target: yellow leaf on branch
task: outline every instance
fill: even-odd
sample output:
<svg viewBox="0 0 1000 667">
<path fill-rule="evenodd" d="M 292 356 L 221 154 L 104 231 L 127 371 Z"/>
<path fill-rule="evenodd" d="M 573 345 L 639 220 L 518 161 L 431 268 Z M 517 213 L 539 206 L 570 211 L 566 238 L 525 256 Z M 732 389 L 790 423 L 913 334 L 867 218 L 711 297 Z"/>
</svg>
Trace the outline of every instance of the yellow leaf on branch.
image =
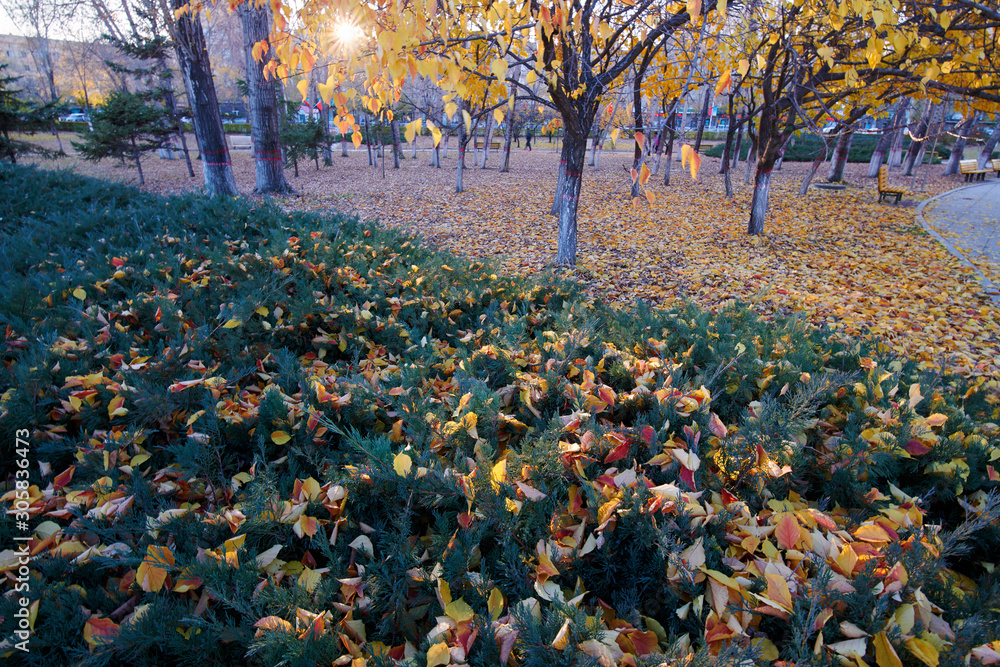
<svg viewBox="0 0 1000 667">
<path fill-rule="evenodd" d="M 717 96 L 730 91 L 733 83 L 732 74 L 731 70 L 727 70 L 719 79 L 715 88 L 715 94 Z"/>
</svg>

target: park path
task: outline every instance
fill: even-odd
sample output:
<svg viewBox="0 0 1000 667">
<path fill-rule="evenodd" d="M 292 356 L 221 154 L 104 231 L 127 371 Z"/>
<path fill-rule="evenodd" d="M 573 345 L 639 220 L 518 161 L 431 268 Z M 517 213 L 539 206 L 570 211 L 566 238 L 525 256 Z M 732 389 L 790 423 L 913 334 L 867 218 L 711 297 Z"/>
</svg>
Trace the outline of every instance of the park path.
<svg viewBox="0 0 1000 667">
<path fill-rule="evenodd" d="M 975 269 L 986 292 L 995 301 L 1000 302 L 1000 287 L 995 280 L 1000 271 L 1000 178 L 991 178 L 985 181 L 950 191 L 926 201 L 918 209 L 917 216 L 926 230 L 944 244 L 947 249 Z"/>
</svg>

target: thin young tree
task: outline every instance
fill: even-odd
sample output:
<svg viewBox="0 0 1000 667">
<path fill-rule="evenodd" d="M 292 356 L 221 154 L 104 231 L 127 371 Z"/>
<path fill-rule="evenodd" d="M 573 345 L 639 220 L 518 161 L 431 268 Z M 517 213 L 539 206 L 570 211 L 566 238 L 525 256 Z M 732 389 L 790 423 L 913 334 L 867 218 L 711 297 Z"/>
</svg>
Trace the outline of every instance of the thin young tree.
<svg viewBox="0 0 1000 667">
<path fill-rule="evenodd" d="M 91 118 L 92 130 L 82 134 L 80 142 L 73 142 L 73 146 L 86 160 L 99 161 L 106 158 L 131 159 L 137 167 L 140 186 L 145 183 L 141 160 L 142 154 L 162 147 L 169 139 L 172 129 L 164 122 L 166 113 L 162 106 L 155 101 L 152 93 L 133 93 L 122 91 L 113 91 L 103 103 L 93 111 Z"/>
</svg>

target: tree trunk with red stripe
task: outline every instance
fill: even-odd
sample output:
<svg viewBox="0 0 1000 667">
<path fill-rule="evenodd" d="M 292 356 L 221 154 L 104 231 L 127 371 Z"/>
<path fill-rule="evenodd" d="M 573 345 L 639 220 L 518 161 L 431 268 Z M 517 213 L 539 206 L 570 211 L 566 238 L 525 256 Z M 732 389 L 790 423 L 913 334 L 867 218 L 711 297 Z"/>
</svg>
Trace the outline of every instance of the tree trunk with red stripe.
<svg viewBox="0 0 1000 667">
<path fill-rule="evenodd" d="M 172 0 L 173 10 L 186 9 L 176 20 L 174 27 L 174 42 L 187 93 L 202 164 L 206 190 L 210 196 L 239 196 L 221 118 L 206 42 L 198 13 L 190 13 L 188 3 L 183 0 Z"/>
<path fill-rule="evenodd" d="M 285 178 L 279 134 L 279 120 L 275 82 L 267 79 L 264 73 L 265 68 L 272 58 L 270 48 L 264 53 L 259 61 L 253 57 L 253 46 L 269 37 L 271 13 L 268 5 L 254 6 L 251 1 L 237 6 L 243 30 L 247 80 L 249 92 L 249 116 L 255 164 L 255 194 L 285 194 L 295 192 Z"/>
</svg>

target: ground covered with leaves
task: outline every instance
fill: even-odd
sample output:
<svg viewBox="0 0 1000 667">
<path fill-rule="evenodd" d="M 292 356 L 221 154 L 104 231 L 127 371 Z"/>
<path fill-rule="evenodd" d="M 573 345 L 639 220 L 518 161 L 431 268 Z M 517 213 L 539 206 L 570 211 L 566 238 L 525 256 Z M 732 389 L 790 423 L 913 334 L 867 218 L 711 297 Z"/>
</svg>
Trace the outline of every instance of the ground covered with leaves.
<svg viewBox="0 0 1000 667">
<path fill-rule="evenodd" d="M 512 277 L 485 262 L 435 251 L 398 231 L 337 216 L 281 212 L 270 205 L 186 196 L 167 199 L 62 173 L 6 168 L 0 171 L 0 324 L 4 327 L 0 437 L 8 513 L 0 527 L 0 569 L 7 575 L 0 610 L 3 654 L 21 664 L 554 665 L 767 664 L 988 665 L 1000 662 L 1000 584 L 994 564 L 1000 543 L 998 399 L 978 383 L 897 355 L 882 342 L 730 305 L 709 313 L 696 305 L 615 310 L 560 279 Z M 13 594 L 19 581 L 17 512 L 31 524 L 29 591 Z M 21 597 L 28 596 L 31 653 L 17 653 L 15 630 Z M 28 457 L 27 489 L 15 487 L 17 460 Z"/>
<path fill-rule="evenodd" d="M 942 165 L 925 166 L 911 179 L 893 171 L 890 184 L 913 192 L 898 206 L 877 203 L 874 179 L 864 178 L 868 164 L 849 164 L 845 173 L 849 188 L 837 193 L 812 188 L 804 198 L 796 193 L 809 164 L 788 162 L 774 176 L 765 235 L 749 239 L 745 233 L 752 191 L 745 183 L 742 163 L 733 178 L 734 200 L 727 199 L 717 159 L 706 158 L 696 182 L 675 162 L 670 187 L 662 184 L 663 169 L 649 180 L 655 202 L 634 208 L 629 195 L 630 143 L 619 142 L 618 150 L 602 152 L 597 171 L 587 166 L 581 195 L 579 268 L 570 275 L 594 295 L 626 308 L 640 299 L 665 306 L 690 300 L 711 309 L 738 298 L 766 317 L 800 312 L 813 324 L 830 326 L 851 334 L 868 330 L 881 336 L 899 353 L 1000 386 L 1000 308 L 983 293 L 975 275 L 921 229 L 914 218 L 918 200 L 963 185 L 961 176 L 942 177 Z M 529 273 L 546 269 L 555 254 L 556 222 L 549 212 L 556 183 L 557 145 L 543 138 L 532 152 L 513 148 L 511 173 L 499 173 L 499 155 L 493 150 L 486 170 L 476 169 L 470 150 L 463 194 L 454 194 L 456 155 L 453 142 L 440 170 L 428 167 L 427 138 L 422 138 L 416 159 L 407 147 L 400 170 L 369 168 L 365 150 L 353 151 L 345 159 L 335 150 L 333 167 L 300 165 L 301 178 L 288 177 L 301 194 L 280 203 L 287 210 L 352 213 L 402 229 L 471 258 L 495 258 L 508 272 Z M 182 162 L 146 159 L 149 188 L 161 192 L 188 191 L 202 183 L 188 178 Z M 55 163 L 101 177 L 130 178 L 133 170 L 66 159 Z M 243 193 L 253 190 L 253 166 L 248 151 L 233 151 L 234 170 Z M 973 259 L 986 274 L 1000 278 L 996 265 Z"/>
</svg>

